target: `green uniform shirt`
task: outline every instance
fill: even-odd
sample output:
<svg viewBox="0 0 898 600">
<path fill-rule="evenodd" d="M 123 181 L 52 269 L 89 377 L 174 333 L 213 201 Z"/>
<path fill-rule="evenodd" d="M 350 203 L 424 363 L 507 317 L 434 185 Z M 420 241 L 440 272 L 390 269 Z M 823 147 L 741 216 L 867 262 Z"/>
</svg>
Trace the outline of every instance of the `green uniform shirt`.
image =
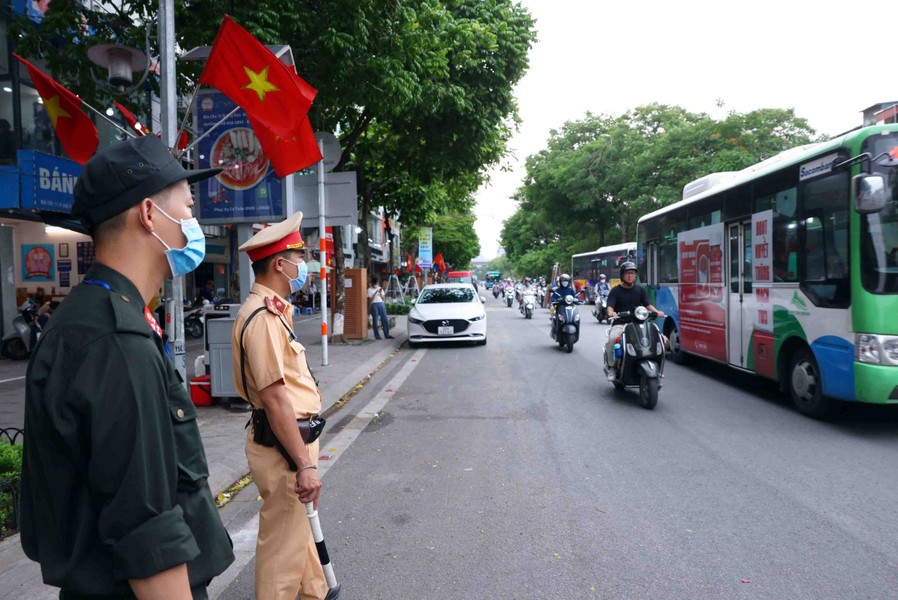
<svg viewBox="0 0 898 600">
<path fill-rule="evenodd" d="M 150 328 L 144 316 L 144 303 L 136 287 L 119 272 L 95 262 L 84 279 L 104 281 L 110 288 L 82 283 L 59 306 L 31 356 L 27 374 L 21 529 L 22 546 L 30 559 L 40 562 L 45 583 L 62 588 L 67 597 L 132 595 L 128 580 L 145 578 L 186 562 L 192 587 L 201 589 L 233 561 L 232 544 L 219 516 L 207 482 L 208 468 L 196 420 L 197 413 L 158 337 Z"/>
</svg>

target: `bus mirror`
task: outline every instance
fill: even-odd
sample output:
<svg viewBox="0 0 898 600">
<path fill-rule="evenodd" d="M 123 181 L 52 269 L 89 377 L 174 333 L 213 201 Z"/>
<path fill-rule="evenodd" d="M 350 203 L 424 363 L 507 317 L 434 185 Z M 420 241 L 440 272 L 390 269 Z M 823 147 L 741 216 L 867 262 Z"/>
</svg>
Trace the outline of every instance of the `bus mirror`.
<svg viewBox="0 0 898 600">
<path fill-rule="evenodd" d="M 857 212 L 861 214 L 872 214 L 880 212 L 891 198 L 884 176 L 877 174 L 860 174 L 855 176 L 853 181 L 855 197 L 855 207 Z"/>
</svg>

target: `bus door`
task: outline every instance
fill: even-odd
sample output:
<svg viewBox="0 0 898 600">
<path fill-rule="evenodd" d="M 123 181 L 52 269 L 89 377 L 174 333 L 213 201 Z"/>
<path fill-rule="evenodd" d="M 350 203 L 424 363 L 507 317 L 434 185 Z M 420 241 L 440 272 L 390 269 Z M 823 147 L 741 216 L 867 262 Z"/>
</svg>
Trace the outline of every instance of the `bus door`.
<svg viewBox="0 0 898 600">
<path fill-rule="evenodd" d="M 727 282 L 729 290 L 727 340 L 729 364 L 745 369 L 748 358 L 747 352 L 753 328 L 753 312 L 754 306 L 752 284 L 752 224 L 750 220 L 741 223 L 729 224 L 728 229 L 729 265 Z"/>
</svg>

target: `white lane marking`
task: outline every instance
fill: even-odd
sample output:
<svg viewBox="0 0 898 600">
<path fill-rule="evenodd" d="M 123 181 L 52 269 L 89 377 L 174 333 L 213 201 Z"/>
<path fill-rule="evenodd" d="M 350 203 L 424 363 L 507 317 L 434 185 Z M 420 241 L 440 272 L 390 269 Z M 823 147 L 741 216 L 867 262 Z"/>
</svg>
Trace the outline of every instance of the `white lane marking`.
<svg viewBox="0 0 898 600">
<path fill-rule="evenodd" d="M 0 380 L 0 384 L 19 380 L 23 379 L 27 376 L 19 376 L 21 377 L 9 378 L 11 379 Z"/>
<path fill-rule="evenodd" d="M 328 456 L 328 460 L 319 460 L 318 468 L 319 476 L 323 477 L 369 424 L 392 398 L 394 393 L 401 387 L 421 361 L 426 353 L 427 349 L 418 349 L 394 377 L 386 384 L 344 429 L 319 450 L 319 456 Z"/>
<path fill-rule="evenodd" d="M 328 460 L 319 460 L 319 477 L 323 477 L 368 425 L 392 398 L 394 394 L 405 382 L 424 357 L 427 349 L 418 349 L 399 371 L 374 397 L 342 431 L 338 434 L 323 448 L 319 450 L 319 456 L 328 455 Z M 259 517 L 257 512 L 241 529 L 231 534 L 235 560 L 226 571 L 214 579 L 208 589 L 209 598 L 216 600 L 255 556 Z"/>
</svg>

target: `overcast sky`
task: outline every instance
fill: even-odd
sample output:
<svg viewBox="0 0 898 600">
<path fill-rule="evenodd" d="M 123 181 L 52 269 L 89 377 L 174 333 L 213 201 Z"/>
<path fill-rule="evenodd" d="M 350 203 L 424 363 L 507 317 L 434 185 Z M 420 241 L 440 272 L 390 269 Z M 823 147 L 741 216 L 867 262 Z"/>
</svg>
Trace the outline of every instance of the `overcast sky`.
<svg viewBox="0 0 898 600">
<path fill-rule="evenodd" d="M 894 31 L 886 14 L 870 7 L 806 0 L 757 0 L 751 3 L 695 0 L 668 1 L 648 0 L 522 0 L 535 19 L 539 38 L 530 54 L 530 69 L 516 88 L 522 125 L 510 144 L 511 153 L 504 162 L 511 172 L 492 171 L 490 184 L 477 192 L 476 227 L 484 259 L 497 256 L 502 222 L 516 210 L 510 197 L 522 182 L 524 159 L 544 148 L 551 129 L 584 117 L 587 111 L 617 116 L 636 106 L 653 102 L 676 105 L 721 119 L 729 111 L 746 112 L 760 108 L 792 108 L 820 133 L 835 135 L 861 124 L 861 111 L 872 104 L 898 99 L 898 82 L 893 69 Z M 725 103 L 722 109 L 716 108 L 718 98 Z"/>
</svg>

